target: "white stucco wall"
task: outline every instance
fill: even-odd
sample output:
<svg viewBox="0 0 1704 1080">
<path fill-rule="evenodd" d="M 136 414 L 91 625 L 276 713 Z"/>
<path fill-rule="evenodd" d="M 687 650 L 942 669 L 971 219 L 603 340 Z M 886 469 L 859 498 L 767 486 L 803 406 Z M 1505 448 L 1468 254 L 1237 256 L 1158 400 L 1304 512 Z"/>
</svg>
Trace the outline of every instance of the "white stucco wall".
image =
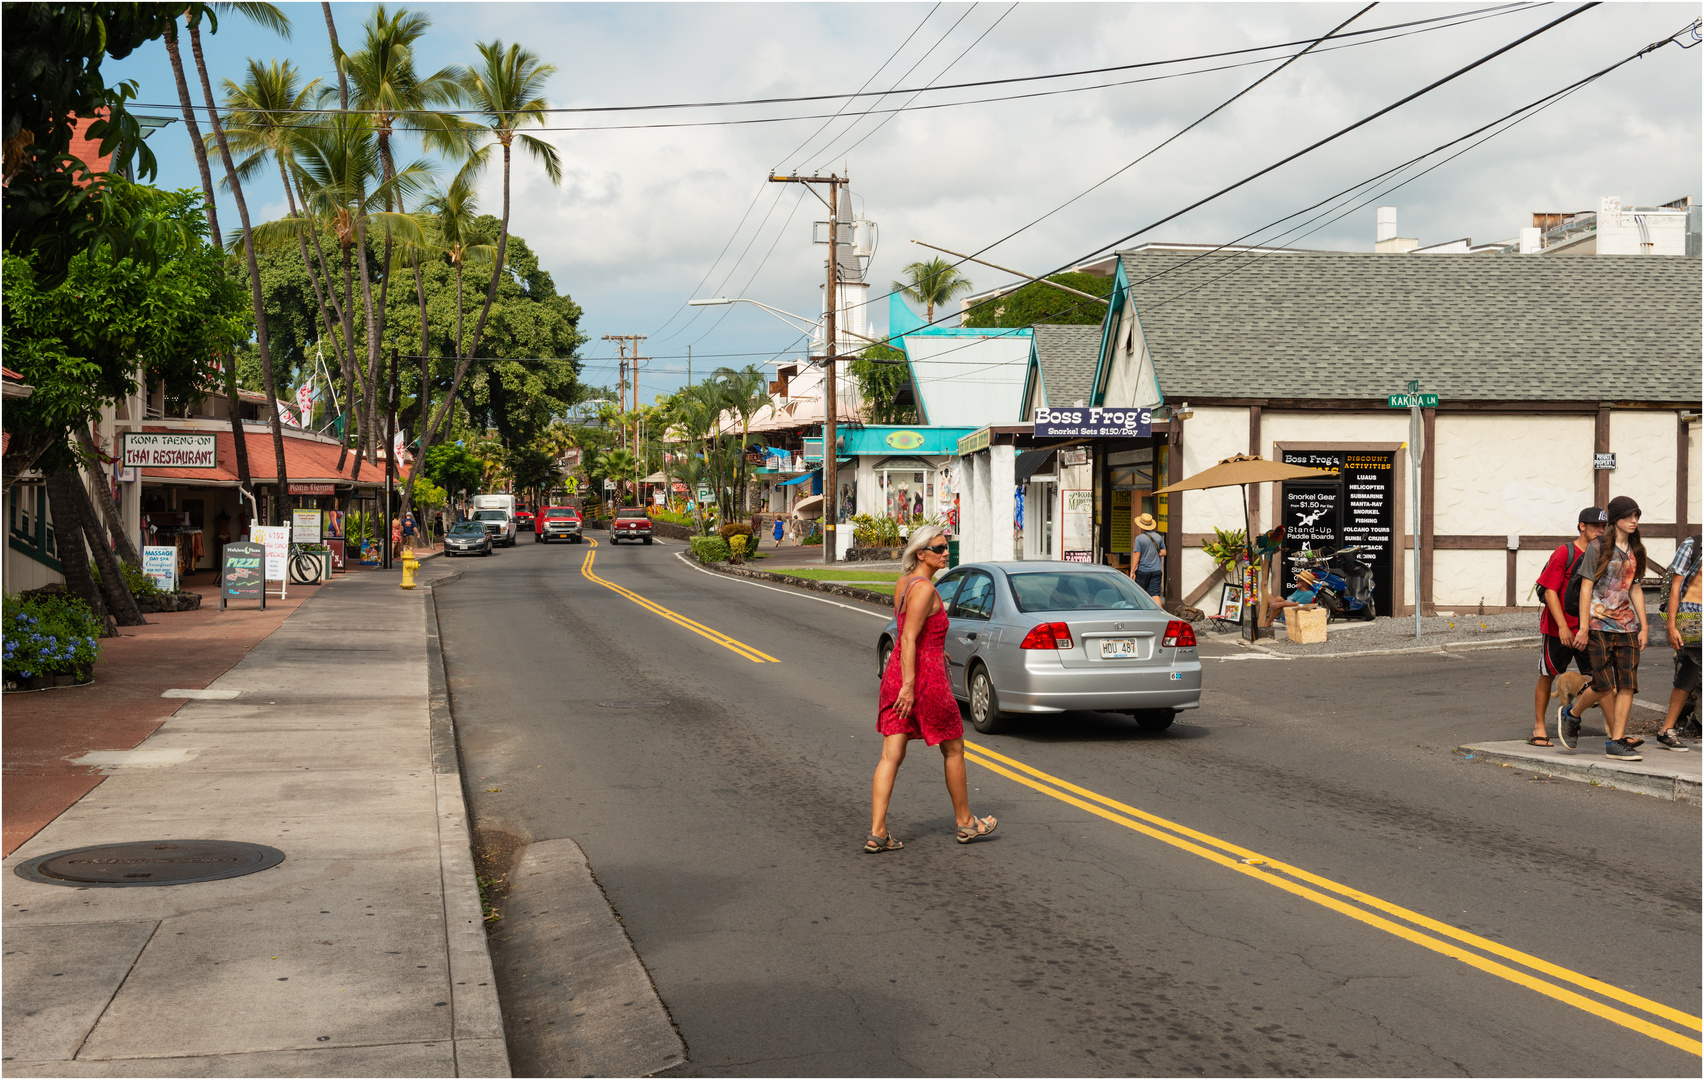
<svg viewBox="0 0 1704 1080">
<path fill-rule="evenodd" d="M 1476 608 L 1482 601 L 1489 608 L 1504 607 L 1506 592 L 1506 551 L 1438 549 L 1434 553 L 1434 604 L 1441 608 Z"/>
<path fill-rule="evenodd" d="M 1408 413 L 1401 410 L 1389 410 L 1379 413 L 1365 413 L 1325 411 L 1293 412 L 1263 411 L 1261 431 L 1261 456 L 1276 461 L 1273 449 L 1275 443 L 1406 442 L 1408 437 Z"/>
<path fill-rule="evenodd" d="M 1133 304 L 1127 303 L 1119 331 L 1113 345 L 1107 384 L 1101 403 L 1110 406 L 1155 406 L 1162 402 L 1161 391 L 1156 380 L 1154 366 Z"/>
<path fill-rule="evenodd" d="M 1704 461 L 1701 454 L 1700 424 L 1695 421 L 1688 425 L 1689 463 L 1689 505 L 1688 520 L 1695 532 L 1704 518 Z"/>
<path fill-rule="evenodd" d="M 1195 415 L 1184 422 L 1184 441 L 1182 457 L 1182 477 L 1192 476 L 1235 454 L 1248 453 L 1248 412 L 1246 408 L 1204 407 L 1195 409 Z M 1240 529 L 1245 519 L 1241 489 L 1235 487 L 1185 492 L 1183 500 L 1183 528 L 1185 532 L 1211 533 L 1214 527 Z M 1184 590 L 1192 589 L 1203 575 L 1193 573 L 1186 560 Z M 1209 573 L 1213 564 L 1208 560 Z"/>
<path fill-rule="evenodd" d="M 1610 413 L 1610 448 L 1617 454 L 1617 468 L 1609 474 L 1610 498 L 1626 495 L 1638 501 L 1644 521 L 1668 523 L 1675 521 L 1677 452 L 1676 415 L 1672 411 L 1627 411 Z M 1676 542 L 1670 538 L 1644 537 L 1644 543 L 1651 560 L 1667 565 L 1672 559 Z M 1698 478 L 1694 475 L 1691 483 L 1696 486 Z"/>
<path fill-rule="evenodd" d="M 1593 503 L 1592 459 L 1595 422 L 1593 416 L 1563 416 L 1441 413 L 1436 418 L 1433 457 L 1435 492 L 1433 531 L 1440 535 L 1573 534 L 1579 510 Z"/>
</svg>

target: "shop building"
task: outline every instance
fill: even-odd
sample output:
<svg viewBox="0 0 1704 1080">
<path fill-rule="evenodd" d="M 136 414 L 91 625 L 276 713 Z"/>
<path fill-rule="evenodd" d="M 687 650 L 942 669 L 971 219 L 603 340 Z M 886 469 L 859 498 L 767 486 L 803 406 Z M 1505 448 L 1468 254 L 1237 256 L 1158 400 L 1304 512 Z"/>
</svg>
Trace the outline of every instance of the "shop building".
<svg viewBox="0 0 1704 1080">
<path fill-rule="evenodd" d="M 1109 505 L 1117 468 L 1150 466 L 1155 483 L 1174 482 L 1238 453 L 1341 470 L 1335 482 L 1263 486 L 1249 491 L 1257 531 L 1285 522 L 1288 546 L 1358 544 L 1373 563 L 1380 614 L 1410 613 L 1417 577 L 1423 610 L 1494 612 L 1537 607 L 1530 588 L 1551 549 L 1570 538 L 1578 509 L 1625 493 L 1641 502 L 1643 535 L 1653 560 L 1666 565 L 1676 540 L 1699 522 L 1700 284 L 1697 262 L 1682 255 L 1559 259 L 1507 256 L 1392 258 L 1376 254 L 1303 252 L 1193 256 L 1149 250 L 1121 255 L 1114 296 L 1085 389 L 1081 348 L 1052 354 L 1042 330 L 1025 407 L 1062 407 L 1061 388 L 1093 407 L 1152 406 L 1148 440 L 1087 440 L 1096 483 L 1093 561 L 1114 561 L 1127 524 Z M 1219 576 L 1201 545 L 1245 521 L 1241 489 L 1220 489 L 1157 499 L 1148 511 L 1165 520 L 1168 597 L 1211 606 Z M 1409 411 L 1389 404 L 1413 383 L 1438 400 L 1422 410 L 1418 499 L 1409 494 Z M 1020 422 L 1006 429 L 1015 452 L 1043 448 Z M 997 455 L 989 455 L 993 482 L 1004 482 Z M 1145 508 L 1133 482 L 1130 514 Z M 997 448 L 1002 428 L 986 435 Z"/>
</svg>

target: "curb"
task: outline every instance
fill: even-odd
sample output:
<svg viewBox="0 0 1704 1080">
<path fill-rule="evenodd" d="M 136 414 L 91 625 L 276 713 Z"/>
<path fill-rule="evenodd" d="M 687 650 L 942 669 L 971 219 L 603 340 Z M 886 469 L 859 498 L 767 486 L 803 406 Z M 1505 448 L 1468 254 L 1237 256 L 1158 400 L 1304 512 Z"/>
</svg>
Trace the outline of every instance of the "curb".
<svg viewBox="0 0 1704 1080">
<path fill-rule="evenodd" d="M 439 846 L 451 987 L 452 1035 L 458 1076 L 503 1077 L 512 1076 L 493 966 L 484 924 L 472 851 L 466 799 L 447 688 L 436 608 L 436 586 L 462 577 L 460 570 L 423 584 L 433 592 L 425 606 L 431 744 L 439 823 Z"/>
<path fill-rule="evenodd" d="M 1311 654 L 1301 654 L 1285 652 L 1255 643 L 1249 643 L 1237 638 L 1237 644 L 1246 649 L 1286 660 L 1301 659 L 1332 659 L 1371 656 L 1458 652 L 1479 650 L 1524 648 L 1540 640 L 1538 635 L 1502 638 L 1481 642 L 1455 642 L 1409 647 L 1358 650 L 1342 652 Z"/>
<path fill-rule="evenodd" d="M 890 608 L 894 606 L 892 596 L 857 589 L 835 583 L 795 577 L 771 572 L 754 570 L 717 563 L 698 563 L 704 568 L 717 573 L 786 585 L 810 591 L 816 591 Z"/>
<path fill-rule="evenodd" d="M 1480 745 L 1471 744 L 1454 747 L 1455 753 L 1471 760 L 1482 760 L 1496 764 L 1504 764 L 1542 776 L 1581 782 L 1612 789 L 1627 791 L 1694 806 L 1704 805 L 1704 798 L 1699 781 L 1664 773 L 1632 764 L 1611 764 L 1580 760 L 1540 758 L 1518 753 L 1511 753 Z"/>
</svg>

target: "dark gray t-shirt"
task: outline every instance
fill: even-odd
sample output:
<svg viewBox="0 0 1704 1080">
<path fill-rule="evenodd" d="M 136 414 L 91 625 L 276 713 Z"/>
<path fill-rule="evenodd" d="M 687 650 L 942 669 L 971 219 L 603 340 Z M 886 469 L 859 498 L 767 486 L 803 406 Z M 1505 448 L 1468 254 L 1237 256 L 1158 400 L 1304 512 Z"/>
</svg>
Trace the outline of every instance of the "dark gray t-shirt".
<svg viewBox="0 0 1704 1080">
<path fill-rule="evenodd" d="M 1142 532 L 1134 539 L 1134 551 L 1139 557 L 1137 571 L 1144 573 L 1160 572 L 1164 567 L 1159 553 L 1162 543 L 1153 532 Z"/>
</svg>

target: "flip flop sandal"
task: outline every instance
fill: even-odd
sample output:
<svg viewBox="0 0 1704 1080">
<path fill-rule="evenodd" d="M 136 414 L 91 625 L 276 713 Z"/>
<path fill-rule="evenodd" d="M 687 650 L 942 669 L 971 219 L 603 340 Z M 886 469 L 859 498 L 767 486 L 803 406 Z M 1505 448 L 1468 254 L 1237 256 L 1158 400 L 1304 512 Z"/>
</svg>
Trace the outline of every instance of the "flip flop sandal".
<svg viewBox="0 0 1704 1080">
<path fill-rule="evenodd" d="M 872 833 L 867 838 L 863 849 L 865 853 L 877 853 L 902 849 L 904 845 L 892 837 L 879 837 Z"/>
<path fill-rule="evenodd" d="M 971 825 L 957 827 L 956 841 L 961 844 L 969 843 L 987 836 L 994 831 L 998 823 L 996 818 L 991 816 L 979 819 L 974 817 Z"/>
<path fill-rule="evenodd" d="M 1627 736 L 1620 740 L 1627 748 L 1632 749 L 1637 747 L 1643 744 L 1645 740 L 1643 738 L 1634 736 Z"/>
<path fill-rule="evenodd" d="M 1555 744 L 1546 736 L 1528 736 L 1525 741 L 1530 745 L 1537 747 L 1551 747 Z"/>
</svg>

